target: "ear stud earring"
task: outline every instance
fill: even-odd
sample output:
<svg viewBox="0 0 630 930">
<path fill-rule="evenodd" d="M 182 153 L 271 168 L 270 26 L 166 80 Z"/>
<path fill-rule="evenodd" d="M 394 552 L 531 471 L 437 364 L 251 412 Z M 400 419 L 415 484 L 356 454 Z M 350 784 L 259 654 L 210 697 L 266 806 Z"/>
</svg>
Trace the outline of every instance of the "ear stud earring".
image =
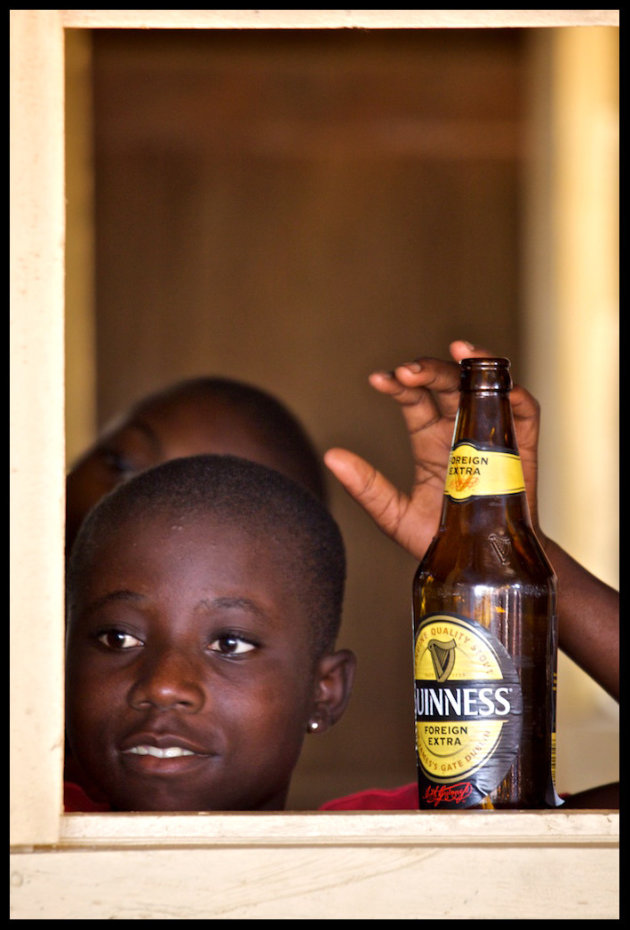
<svg viewBox="0 0 630 930">
<path fill-rule="evenodd" d="M 319 729 L 320 725 L 319 721 L 315 719 L 312 720 L 308 722 L 308 731 L 311 732 L 315 732 Z"/>
</svg>

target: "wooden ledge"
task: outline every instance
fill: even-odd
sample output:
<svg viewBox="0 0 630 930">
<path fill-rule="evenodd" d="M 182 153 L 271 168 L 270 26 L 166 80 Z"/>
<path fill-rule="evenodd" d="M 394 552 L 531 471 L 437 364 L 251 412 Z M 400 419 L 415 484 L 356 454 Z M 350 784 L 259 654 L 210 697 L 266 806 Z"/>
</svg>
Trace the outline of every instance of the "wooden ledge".
<svg viewBox="0 0 630 930">
<path fill-rule="evenodd" d="M 60 845 L 17 850 L 11 854 L 11 919 L 597 919 L 619 919 L 618 811 L 467 812 L 466 813 L 378 812 L 260 814 L 108 815 L 71 814 L 63 816 Z"/>
<path fill-rule="evenodd" d="M 546 811 L 401 812 L 296 812 L 282 813 L 98 814 L 68 814 L 62 817 L 59 846 L 66 848 L 108 846 L 237 845 L 241 846 L 344 845 L 462 845 L 497 844 L 514 846 L 560 844 L 616 845 L 619 838 L 619 811 Z"/>
</svg>

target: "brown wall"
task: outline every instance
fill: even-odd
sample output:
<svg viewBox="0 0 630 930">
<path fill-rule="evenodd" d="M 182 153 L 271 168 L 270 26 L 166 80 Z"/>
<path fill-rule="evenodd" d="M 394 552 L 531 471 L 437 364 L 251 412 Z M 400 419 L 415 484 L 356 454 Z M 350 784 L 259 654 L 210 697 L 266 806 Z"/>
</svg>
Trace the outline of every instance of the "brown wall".
<svg viewBox="0 0 630 930">
<path fill-rule="evenodd" d="M 399 411 L 367 385 L 367 373 L 423 353 L 444 356 L 450 339 L 464 337 L 511 357 L 518 378 L 521 90 L 523 36 L 520 30 L 472 30 L 277 32 L 94 31 L 94 68 L 98 413 L 100 424 L 141 394 L 184 376 L 215 372 L 260 384 L 285 401 L 300 416 L 321 451 L 338 443 L 362 454 L 403 487 L 411 480 L 408 447 Z M 411 559 L 382 536 L 331 479 L 332 507 L 348 542 L 349 578 L 341 645 L 353 647 L 360 660 L 353 702 L 343 721 L 328 735 L 310 738 L 294 782 L 291 805 L 309 808 L 336 794 L 375 784 L 390 785 L 414 779 L 410 611 Z"/>
</svg>

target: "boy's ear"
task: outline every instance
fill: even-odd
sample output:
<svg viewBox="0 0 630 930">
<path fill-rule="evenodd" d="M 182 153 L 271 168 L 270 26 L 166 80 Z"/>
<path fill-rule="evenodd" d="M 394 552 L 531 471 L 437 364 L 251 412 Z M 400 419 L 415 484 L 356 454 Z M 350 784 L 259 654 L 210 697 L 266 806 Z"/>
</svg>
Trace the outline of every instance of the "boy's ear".
<svg viewBox="0 0 630 930">
<path fill-rule="evenodd" d="M 356 664 L 356 657 L 354 653 L 345 649 L 324 655 L 318 662 L 316 670 L 313 708 L 308 725 L 308 732 L 324 732 L 336 723 L 342 716 L 348 704 L 353 686 Z"/>
</svg>

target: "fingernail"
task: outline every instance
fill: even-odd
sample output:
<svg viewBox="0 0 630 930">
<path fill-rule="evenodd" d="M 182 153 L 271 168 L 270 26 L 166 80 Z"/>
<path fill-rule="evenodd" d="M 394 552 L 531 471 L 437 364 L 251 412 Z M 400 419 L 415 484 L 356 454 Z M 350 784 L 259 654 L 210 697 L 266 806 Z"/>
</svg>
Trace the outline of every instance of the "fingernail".
<svg viewBox="0 0 630 930">
<path fill-rule="evenodd" d="M 388 378 L 393 378 L 394 376 L 393 371 L 385 370 L 379 369 L 381 370 L 376 370 L 371 373 L 369 377 L 378 376 Z"/>
<path fill-rule="evenodd" d="M 404 363 L 399 367 L 404 367 L 415 373 L 422 371 L 422 367 L 418 361 L 410 362 Z"/>
<path fill-rule="evenodd" d="M 466 340 L 462 340 L 462 341 L 466 347 L 470 350 L 474 350 L 475 348 L 475 346 L 473 344 Z"/>
</svg>

